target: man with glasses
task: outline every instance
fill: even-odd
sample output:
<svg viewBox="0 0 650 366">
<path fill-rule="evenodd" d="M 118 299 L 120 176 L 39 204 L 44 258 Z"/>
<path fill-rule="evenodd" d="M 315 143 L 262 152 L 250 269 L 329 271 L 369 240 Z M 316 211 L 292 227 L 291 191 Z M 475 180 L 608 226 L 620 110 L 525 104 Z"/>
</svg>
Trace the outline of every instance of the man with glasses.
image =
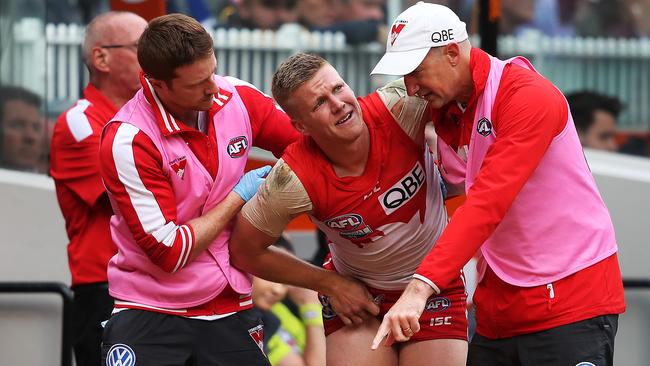
<svg viewBox="0 0 650 366">
<path fill-rule="evenodd" d="M 101 323 L 109 317 L 114 301 L 109 295 L 107 281 L 107 262 L 117 252 L 109 231 L 109 221 L 112 214 L 111 206 L 100 177 L 98 155 L 100 134 L 104 126 L 114 115 L 140 88 L 139 78 L 140 68 L 137 58 L 137 41 L 148 23 L 140 16 L 126 12 L 110 12 L 98 16 L 88 25 L 83 45 L 83 56 L 90 75 L 90 81 L 84 91 L 84 96 L 58 118 L 54 130 L 51 149 L 51 174 L 55 181 L 58 200 L 66 223 L 66 228 L 69 239 L 68 255 L 74 293 L 73 340 L 77 365 L 100 365 Z"/>
</svg>

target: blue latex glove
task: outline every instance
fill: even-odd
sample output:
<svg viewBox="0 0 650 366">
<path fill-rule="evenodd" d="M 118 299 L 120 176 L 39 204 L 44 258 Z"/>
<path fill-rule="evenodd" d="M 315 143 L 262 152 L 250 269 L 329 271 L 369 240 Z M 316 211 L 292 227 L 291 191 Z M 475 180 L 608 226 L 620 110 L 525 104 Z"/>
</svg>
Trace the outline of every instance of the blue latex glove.
<svg viewBox="0 0 650 366">
<path fill-rule="evenodd" d="M 242 176 L 237 184 L 232 190 L 239 195 L 245 202 L 249 201 L 256 193 L 260 185 L 264 182 L 265 178 L 271 170 L 271 166 L 268 165 L 263 167 L 252 170 Z"/>
</svg>

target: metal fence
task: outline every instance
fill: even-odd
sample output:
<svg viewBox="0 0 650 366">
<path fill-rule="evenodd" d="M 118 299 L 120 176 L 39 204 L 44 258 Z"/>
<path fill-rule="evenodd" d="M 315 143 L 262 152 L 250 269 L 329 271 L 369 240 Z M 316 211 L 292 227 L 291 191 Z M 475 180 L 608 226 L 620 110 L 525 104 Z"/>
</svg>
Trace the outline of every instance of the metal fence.
<svg viewBox="0 0 650 366">
<path fill-rule="evenodd" d="M 499 48 L 502 58 L 518 54 L 528 57 L 539 71 L 566 93 L 584 88 L 619 97 L 626 107 L 620 119 L 621 129 L 643 131 L 650 129 L 650 39 L 551 38 L 532 32 L 519 37 L 503 36 L 499 38 Z M 354 47 L 346 45 L 343 34 L 306 32 L 297 25 L 286 25 L 278 31 L 218 29 L 211 32 L 214 39 L 219 73 L 234 76 L 250 82 L 269 94 L 272 73 L 281 61 L 298 50 L 314 51 L 322 55 L 337 68 L 343 77 L 359 95 L 367 94 L 388 80 L 383 77 L 370 77 L 369 73 L 384 52 L 381 44 L 371 44 Z M 65 107 L 79 97 L 88 77 L 80 55 L 83 28 L 74 24 L 44 25 L 37 19 L 23 19 L 13 25 L 13 38 L 7 54 L 1 55 L 3 61 L 0 67 L 0 81 L 25 86 L 44 93 L 49 105 Z M 481 40 L 473 39 L 473 44 L 479 45 Z"/>
</svg>

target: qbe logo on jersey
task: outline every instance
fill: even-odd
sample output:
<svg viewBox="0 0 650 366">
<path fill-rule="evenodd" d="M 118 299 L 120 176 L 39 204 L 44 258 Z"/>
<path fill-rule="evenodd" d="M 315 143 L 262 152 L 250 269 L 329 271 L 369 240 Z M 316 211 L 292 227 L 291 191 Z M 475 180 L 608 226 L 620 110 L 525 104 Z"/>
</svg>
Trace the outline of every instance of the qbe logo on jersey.
<svg viewBox="0 0 650 366">
<path fill-rule="evenodd" d="M 243 157 L 248 147 L 248 142 L 246 136 L 237 136 L 239 137 L 231 138 L 227 146 L 227 152 L 231 158 L 238 158 Z"/>
<path fill-rule="evenodd" d="M 378 198 L 381 205 L 386 214 L 389 215 L 406 203 L 413 197 L 416 195 L 425 182 L 425 173 L 419 160 L 412 169 L 394 185 L 381 195 Z"/>
</svg>

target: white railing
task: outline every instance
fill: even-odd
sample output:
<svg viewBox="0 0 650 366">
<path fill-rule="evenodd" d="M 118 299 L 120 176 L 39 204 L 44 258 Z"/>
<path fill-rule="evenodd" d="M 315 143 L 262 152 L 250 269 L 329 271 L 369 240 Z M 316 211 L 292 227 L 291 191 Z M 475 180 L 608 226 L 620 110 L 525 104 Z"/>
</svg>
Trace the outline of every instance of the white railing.
<svg viewBox="0 0 650 366">
<path fill-rule="evenodd" d="M 626 107 L 620 121 L 623 129 L 646 130 L 650 127 L 650 39 L 549 38 L 538 33 L 531 32 L 519 37 L 505 36 L 499 38 L 499 53 L 505 57 L 518 54 L 528 57 L 541 72 L 566 93 L 585 88 L 620 97 Z M 214 39 L 219 73 L 238 77 L 252 83 L 269 94 L 272 74 L 279 63 L 289 55 L 299 50 L 313 51 L 322 55 L 337 68 L 343 77 L 360 96 L 366 94 L 387 80 L 386 78 L 370 78 L 369 73 L 383 53 L 383 48 L 379 43 L 353 47 L 346 45 L 343 34 L 306 32 L 296 25 L 286 25 L 278 31 L 219 29 L 211 32 Z M 22 85 L 42 93 L 51 105 L 66 105 L 77 99 L 88 78 L 80 54 L 80 46 L 83 36 L 83 28 L 75 24 L 43 25 L 39 19 L 24 19 L 14 25 L 13 45 L 9 49 L 10 57 L 1 54 L 0 82 Z M 473 38 L 473 44 L 478 45 L 480 40 Z"/>
<path fill-rule="evenodd" d="M 650 39 L 579 38 L 551 38 L 532 32 L 519 37 L 508 36 L 499 38 L 499 50 L 501 55 L 508 56 L 519 54 L 528 57 L 539 71 L 566 93 L 582 89 L 594 90 L 617 97 L 624 103 L 625 107 L 620 119 L 622 129 L 647 131 L 650 127 Z"/>
</svg>

